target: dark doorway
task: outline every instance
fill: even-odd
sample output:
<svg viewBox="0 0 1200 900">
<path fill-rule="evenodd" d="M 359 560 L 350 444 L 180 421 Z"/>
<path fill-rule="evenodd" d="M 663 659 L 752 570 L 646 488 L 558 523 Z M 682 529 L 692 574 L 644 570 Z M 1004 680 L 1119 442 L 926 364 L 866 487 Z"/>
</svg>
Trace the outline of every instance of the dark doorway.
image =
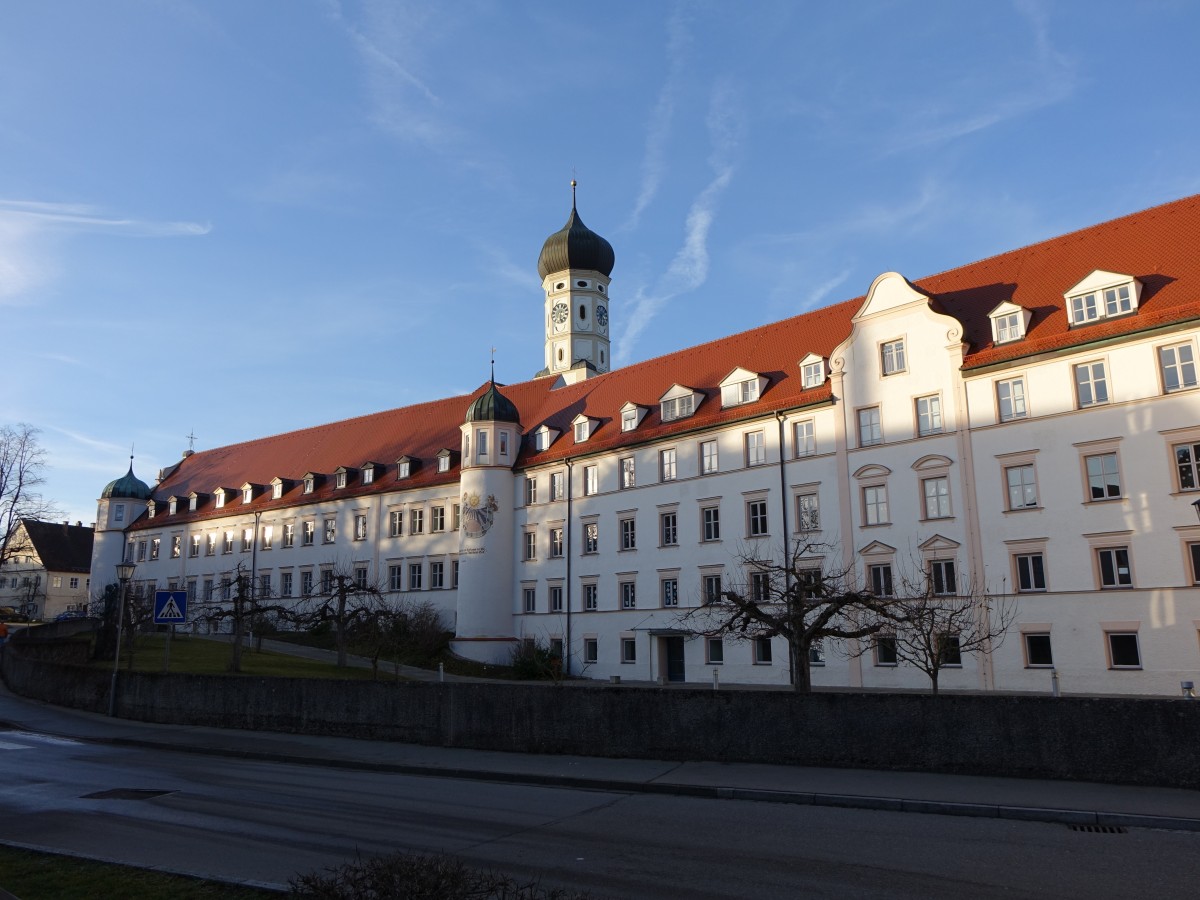
<svg viewBox="0 0 1200 900">
<path fill-rule="evenodd" d="M 666 661 L 666 671 L 668 682 L 685 682 L 685 665 L 684 638 L 680 636 L 664 637 L 664 650 Z"/>
</svg>

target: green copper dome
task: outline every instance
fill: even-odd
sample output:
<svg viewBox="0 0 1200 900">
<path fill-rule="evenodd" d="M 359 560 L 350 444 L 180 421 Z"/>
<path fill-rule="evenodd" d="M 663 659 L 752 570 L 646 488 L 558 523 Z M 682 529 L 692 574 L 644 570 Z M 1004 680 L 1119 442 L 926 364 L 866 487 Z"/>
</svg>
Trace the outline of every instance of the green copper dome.
<svg viewBox="0 0 1200 900">
<path fill-rule="evenodd" d="M 465 422 L 501 421 L 519 424 L 520 420 L 517 407 L 499 391 L 493 380 L 486 391 L 473 401 L 466 413 Z"/>
<path fill-rule="evenodd" d="M 131 461 L 128 472 L 123 476 L 108 483 L 102 492 L 101 499 L 127 499 L 148 500 L 151 496 L 151 488 L 134 475 Z"/>
<path fill-rule="evenodd" d="M 552 273 L 572 269 L 582 269 L 599 271 L 606 276 L 610 275 L 615 263 L 614 251 L 608 241 L 588 228 L 579 217 L 573 200 L 571 213 L 563 228 L 546 239 L 538 261 L 538 271 L 543 279 Z"/>
</svg>

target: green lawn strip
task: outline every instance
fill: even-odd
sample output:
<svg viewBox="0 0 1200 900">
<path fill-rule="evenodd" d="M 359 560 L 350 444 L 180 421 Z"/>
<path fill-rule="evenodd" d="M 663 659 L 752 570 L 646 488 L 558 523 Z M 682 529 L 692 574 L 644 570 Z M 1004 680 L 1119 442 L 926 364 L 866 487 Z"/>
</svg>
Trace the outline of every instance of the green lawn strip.
<svg viewBox="0 0 1200 900">
<path fill-rule="evenodd" d="M 432 659 L 401 658 L 399 663 L 436 672 L 440 662 L 444 667 L 444 671 L 449 674 L 495 679 L 511 679 L 516 677 L 511 667 L 482 663 L 458 657 L 447 650 Z M 323 649 L 333 649 L 335 645 L 334 635 L 327 631 L 315 633 L 314 632 L 281 632 L 270 635 L 271 639 L 308 647 Z M 385 661 L 381 659 L 380 665 L 381 671 L 385 670 Z M 354 653 L 356 648 L 351 644 L 349 652 Z"/>
<path fill-rule="evenodd" d="M 120 898 L 124 900 L 200 900 L 219 897 L 225 900 L 261 900 L 282 896 L 275 892 L 112 864 L 9 847 L 0 845 L 0 887 L 22 900 L 91 900 L 98 898 Z"/>
<path fill-rule="evenodd" d="M 371 668 L 339 667 L 332 663 L 263 650 L 257 652 L 248 641 L 242 648 L 241 675 L 260 676 L 369 680 L 373 677 Z M 231 655 L 231 646 L 227 641 L 215 640 L 189 635 L 177 635 L 171 639 L 169 672 L 176 674 L 227 674 Z M 163 672 L 165 634 L 138 635 L 134 659 L 134 672 Z M 381 662 L 379 680 L 395 680 L 389 666 Z M 127 652 L 122 648 L 121 671 L 127 668 Z M 110 662 L 97 665 L 111 666 Z"/>
</svg>

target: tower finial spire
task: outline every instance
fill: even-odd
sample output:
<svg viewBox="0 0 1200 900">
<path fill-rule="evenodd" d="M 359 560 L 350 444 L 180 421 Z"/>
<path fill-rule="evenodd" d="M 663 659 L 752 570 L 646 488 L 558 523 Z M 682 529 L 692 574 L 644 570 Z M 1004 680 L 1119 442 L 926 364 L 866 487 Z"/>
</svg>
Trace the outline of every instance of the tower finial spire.
<svg viewBox="0 0 1200 900">
<path fill-rule="evenodd" d="M 577 182 L 575 178 L 573 177 L 570 183 L 572 190 L 572 207 L 574 211 L 576 208 L 576 192 Z"/>
<path fill-rule="evenodd" d="M 491 375 L 490 380 L 494 387 L 495 382 L 494 375 L 495 355 L 496 349 L 493 345 L 491 348 Z"/>
</svg>

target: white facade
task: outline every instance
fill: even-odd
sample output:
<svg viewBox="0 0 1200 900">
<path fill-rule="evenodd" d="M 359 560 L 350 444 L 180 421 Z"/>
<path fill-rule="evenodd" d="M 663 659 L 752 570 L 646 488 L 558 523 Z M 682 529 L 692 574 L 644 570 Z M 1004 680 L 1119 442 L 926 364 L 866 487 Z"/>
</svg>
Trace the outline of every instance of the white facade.
<svg viewBox="0 0 1200 900">
<path fill-rule="evenodd" d="M 812 564 L 851 569 L 869 585 L 873 566 L 891 566 L 895 578 L 928 575 L 933 566 L 960 587 L 1017 596 L 1016 622 L 997 650 L 942 671 L 942 688 L 1050 692 L 1053 670 L 1064 692 L 1173 694 L 1200 673 L 1200 527 L 1193 502 L 1200 498 L 1200 395 L 1195 388 L 1200 342 L 1200 299 L 1180 261 L 1153 259 L 1173 281 L 1142 284 L 1137 245 L 1111 260 L 1110 232 L 1100 225 L 1072 237 L 1071 254 L 1094 244 L 1090 274 L 1057 261 L 1066 239 L 1015 252 L 1045 264 L 1001 303 L 990 293 L 996 273 L 980 264 L 916 284 L 887 272 L 830 327 L 826 310 L 575 384 L 554 375 L 579 359 L 608 361 L 609 340 L 579 325 L 607 301 L 608 277 L 565 270 L 545 277 L 546 362 L 550 377 L 498 388 L 519 409 L 520 421 L 463 421 L 469 397 L 414 410 L 433 447 L 460 440 L 461 460 L 439 474 L 431 451 L 419 463 L 433 482 L 410 486 L 397 463 L 382 464 L 367 484 L 355 459 L 344 499 L 329 488 L 307 500 L 298 486 L 274 500 L 260 458 L 219 477 L 228 485 L 262 484 L 265 497 L 234 490 L 224 506 L 189 511 L 182 486 L 206 455 L 186 459 L 154 489 L 155 515 L 120 526 L 102 500 L 93 572 L 118 561 L 106 532 L 122 528 L 141 582 L 218 593 L 240 563 L 272 594 L 295 597 L 327 567 L 362 568 L 400 594 L 434 600 L 457 630 L 456 651 L 503 662 L 517 638 L 536 637 L 563 648 L 570 672 L 596 678 L 712 680 L 783 684 L 789 681 L 786 646 L 693 636 L 685 618 L 715 582 L 743 584 L 745 558 L 779 558 L 784 546 L 799 541 L 824 547 Z M 828 646 L 812 674 L 816 686 L 922 689 L 928 683 L 919 671 Z M 1161 209 L 1123 219 L 1125 229 L 1153 244 Z M 1165 208 L 1178 219 L 1200 236 L 1195 198 Z M 469 517 L 490 501 L 495 504 L 486 535 L 465 533 Z M 556 327 L 553 309 L 567 303 L 568 317 Z M 575 341 L 559 365 L 557 342 Z M 274 472 L 297 483 L 304 472 Z M 178 511 L 162 514 L 175 493 Z"/>
</svg>

